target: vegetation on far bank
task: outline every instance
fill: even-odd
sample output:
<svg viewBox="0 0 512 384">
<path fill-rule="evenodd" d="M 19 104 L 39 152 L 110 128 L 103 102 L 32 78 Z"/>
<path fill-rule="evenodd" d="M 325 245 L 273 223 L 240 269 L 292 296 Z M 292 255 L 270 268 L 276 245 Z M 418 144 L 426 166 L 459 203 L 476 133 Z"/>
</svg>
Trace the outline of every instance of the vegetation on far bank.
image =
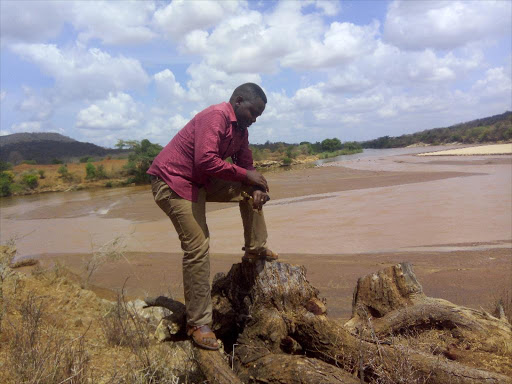
<svg viewBox="0 0 512 384">
<path fill-rule="evenodd" d="M 54 159 L 51 164 L 38 164 L 34 159 L 24 160 L 16 166 L 8 162 L 0 161 L 0 196 L 7 196 L 15 194 L 29 194 L 54 191 L 60 191 L 102 187 L 110 188 L 120 186 L 149 183 L 149 178 L 146 172 L 162 148 L 159 144 L 152 143 L 145 139 L 141 141 L 131 140 L 119 140 L 116 147 L 128 154 L 127 158 L 121 159 L 114 159 L 109 156 L 105 158 L 97 158 L 90 156 L 83 156 L 73 162 L 66 163 L 59 159 Z M 287 166 L 299 163 L 309 162 L 325 158 L 361 152 L 362 148 L 358 143 L 352 142 L 342 143 L 338 138 L 334 138 L 315 143 L 303 142 L 299 144 L 275 143 L 268 142 L 260 145 L 250 145 L 257 168 Z"/>
<path fill-rule="evenodd" d="M 439 145 L 453 143 L 471 144 L 504 142 L 512 140 L 512 112 L 509 111 L 502 114 L 455 125 L 444 128 L 438 128 L 426 130 L 412 134 L 408 134 L 397 137 L 384 136 L 376 139 L 363 142 L 361 144 L 363 148 L 388 148 L 405 147 L 416 144 L 422 143 L 432 145 Z"/>
</svg>

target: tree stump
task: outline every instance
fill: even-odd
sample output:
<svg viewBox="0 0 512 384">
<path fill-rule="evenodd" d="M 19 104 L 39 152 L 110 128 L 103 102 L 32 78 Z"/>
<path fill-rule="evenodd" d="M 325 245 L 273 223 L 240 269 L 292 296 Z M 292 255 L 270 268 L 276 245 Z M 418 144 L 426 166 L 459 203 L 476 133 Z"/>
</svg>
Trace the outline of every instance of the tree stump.
<svg viewBox="0 0 512 384">
<path fill-rule="evenodd" d="M 235 263 L 226 275 L 220 274 L 215 277 L 212 290 L 213 312 L 212 328 L 223 343 L 226 352 L 231 359 L 228 365 L 219 352 L 198 351 L 207 359 L 196 359 L 210 382 L 236 382 L 230 375 L 235 375 L 241 383 L 353 383 L 368 382 L 391 383 L 512 383 L 508 375 L 512 370 L 512 358 L 502 353 L 505 371 L 501 373 L 483 364 L 465 364 L 457 359 L 457 348 L 437 354 L 413 349 L 395 342 L 394 335 L 407 335 L 407 332 L 448 331 L 464 343 L 478 342 L 478 352 L 495 358 L 496 349 L 509 345 L 512 335 L 510 324 L 482 312 L 460 307 L 446 301 L 426 297 L 409 264 L 403 263 L 359 279 L 354 295 L 352 319 L 344 326 L 328 318 L 326 304 L 319 296 L 319 292 L 307 281 L 304 267 L 277 262 L 270 263 L 263 261 Z M 157 305 L 176 308 L 176 304 L 161 299 L 151 302 Z M 181 330 L 184 325 L 184 312 L 172 321 Z"/>
</svg>

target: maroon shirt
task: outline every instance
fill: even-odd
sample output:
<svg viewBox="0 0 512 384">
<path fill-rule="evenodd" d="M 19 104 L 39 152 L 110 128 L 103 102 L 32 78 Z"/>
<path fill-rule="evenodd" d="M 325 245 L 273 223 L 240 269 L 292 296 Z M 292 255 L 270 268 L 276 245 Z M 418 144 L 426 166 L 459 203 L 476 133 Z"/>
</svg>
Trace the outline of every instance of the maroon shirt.
<svg viewBox="0 0 512 384">
<path fill-rule="evenodd" d="M 196 202 L 198 195 L 198 189 L 208 185 L 209 179 L 213 177 L 233 181 L 246 181 L 246 170 L 254 170 L 252 154 L 249 146 L 247 129 L 242 130 L 237 127 L 237 120 L 232 106 L 225 102 L 220 104 L 211 106 L 199 113 L 187 124 L 175 136 L 159 154 L 154 160 L 147 173 L 158 177 L 167 183 L 172 190 L 185 199 Z M 224 161 L 228 156 L 232 158 L 234 165 Z"/>
</svg>

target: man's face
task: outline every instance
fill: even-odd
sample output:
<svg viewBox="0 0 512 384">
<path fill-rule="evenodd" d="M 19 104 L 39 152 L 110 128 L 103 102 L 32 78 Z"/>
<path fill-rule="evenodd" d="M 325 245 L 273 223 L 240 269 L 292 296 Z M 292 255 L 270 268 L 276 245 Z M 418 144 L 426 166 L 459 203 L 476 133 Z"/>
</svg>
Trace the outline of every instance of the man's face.
<svg viewBox="0 0 512 384">
<path fill-rule="evenodd" d="M 265 108 L 265 104 L 262 100 L 258 98 L 253 102 L 249 102 L 244 100 L 240 97 L 235 104 L 234 110 L 237 120 L 238 126 L 243 129 L 248 128 L 251 124 L 255 122 L 257 118 L 262 114 Z"/>
</svg>

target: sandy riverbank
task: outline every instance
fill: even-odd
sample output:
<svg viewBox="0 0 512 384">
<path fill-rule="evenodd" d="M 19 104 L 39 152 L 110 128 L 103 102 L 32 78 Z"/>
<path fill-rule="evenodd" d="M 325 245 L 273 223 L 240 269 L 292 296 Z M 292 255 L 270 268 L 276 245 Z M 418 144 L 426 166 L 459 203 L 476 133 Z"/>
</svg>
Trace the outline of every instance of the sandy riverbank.
<svg viewBox="0 0 512 384">
<path fill-rule="evenodd" d="M 505 144 L 500 144 L 486 145 L 476 146 L 446 150 L 418 154 L 418 156 L 454 156 L 489 155 L 503 155 L 512 154 L 512 143 Z"/>
</svg>

